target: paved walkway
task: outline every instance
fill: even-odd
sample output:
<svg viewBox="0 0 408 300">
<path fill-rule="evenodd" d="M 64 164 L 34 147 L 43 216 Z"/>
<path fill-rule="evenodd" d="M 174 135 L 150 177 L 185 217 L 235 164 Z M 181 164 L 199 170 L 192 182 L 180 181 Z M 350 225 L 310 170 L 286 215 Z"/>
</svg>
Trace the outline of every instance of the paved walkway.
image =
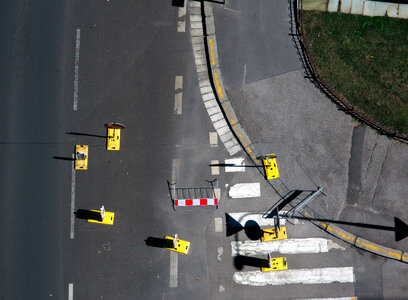
<svg viewBox="0 0 408 300">
<path fill-rule="evenodd" d="M 223 56 L 217 54 L 216 40 L 227 38 L 219 35 L 215 38 L 214 18 L 211 16 L 206 19 L 209 45 L 216 45 L 209 49 L 210 57 L 217 57 L 214 67 L 216 71 L 215 85 L 219 99 L 224 107 L 230 109 L 231 104 L 236 112 L 226 111 L 227 117 L 248 152 L 255 149 L 260 153 L 278 153 L 278 161 L 282 179 L 290 189 L 314 189 L 318 186 L 323 186 L 327 195 L 312 203 L 311 207 L 320 214 L 328 218 L 387 226 L 393 226 L 393 216 L 408 221 L 408 212 L 405 208 L 405 201 L 408 195 L 408 187 L 406 183 L 408 179 L 408 155 L 407 146 L 383 136 L 377 135 L 375 131 L 354 122 L 350 117 L 339 110 L 305 78 L 302 69 L 237 86 L 226 86 L 224 91 L 221 73 Z M 379 244 L 398 249 L 408 249 L 408 239 L 396 243 L 391 232 L 363 228 L 342 226 L 346 230 Z M 245 143 L 250 137 L 252 148 Z"/>
</svg>

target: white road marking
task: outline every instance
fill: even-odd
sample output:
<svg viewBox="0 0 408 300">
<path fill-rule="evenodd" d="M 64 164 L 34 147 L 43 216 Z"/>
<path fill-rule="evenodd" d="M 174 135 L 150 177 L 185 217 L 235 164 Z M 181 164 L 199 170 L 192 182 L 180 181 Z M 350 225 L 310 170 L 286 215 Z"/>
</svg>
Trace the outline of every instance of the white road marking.
<svg viewBox="0 0 408 300">
<path fill-rule="evenodd" d="M 209 135 L 210 147 L 217 147 L 218 145 L 218 137 L 217 132 L 209 132 Z"/>
<path fill-rule="evenodd" d="M 180 115 L 182 114 L 182 98 L 183 80 L 183 76 L 175 76 L 175 92 L 174 111 L 175 114 Z"/>
<path fill-rule="evenodd" d="M 220 170 L 219 166 L 211 166 L 211 174 L 214 175 L 219 175 L 220 173 L 219 168 Z M 211 163 L 209 164 L 214 165 L 219 164 L 219 161 L 217 160 L 211 160 Z"/>
<path fill-rule="evenodd" d="M 357 297 L 353 296 L 351 297 L 344 297 L 328 298 L 316 298 L 300 299 L 293 299 L 296 300 L 357 300 Z"/>
<path fill-rule="evenodd" d="M 232 198 L 249 198 L 260 197 L 261 195 L 260 187 L 260 183 L 239 183 L 231 186 L 229 192 L 229 196 Z"/>
<path fill-rule="evenodd" d="M 353 267 L 332 267 L 330 268 L 300 269 L 266 272 L 257 271 L 241 272 L 234 272 L 233 278 L 236 283 L 247 285 L 256 286 L 276 285 L 297 284 L 323 284 L 335 282 L 346 283 L 351 283 L 355 281 L 353 271 Z"/>
<path fill-rule="evenodd" d="M 182 89 L 183 87 L 183 76 L 176 76 L 175 79 L 175 90 L 177 91 L 178 89 Z"/>
<path fill-rule="evenodd" d="M 245 63 L 244 68 L 244 72 L 243 81 L 242 85 L 245 85 L 246 76 L 247 66 Z"/>
<path fill-rule="evenodd" d="M 187 6 L 185 5 L 181 7 L 179 7 L 178 12 L 178 17 L 180 18 L 185 16 L 186 14 Z"/>
<path fill-rule="evenodd" d="M 179 32 L 185 32 L 185 26 L 186 28 L 185 21 L 178 21 L 178 25 L 177 30 Z"/>
<path fill-rule="evenodd" d="M 78 107 L 78 96 L 79 76 L 79 64 L 80 44 L 80 30 L 79 27 L 76 31 L 76 39 L 75 54 L 74 83 L 74 91 L 73 106 L 73 110 L 76 111 Z"/>
<path fill-rule="evenodd" d="M 332 246 L 333 242 L 330 240 L 322 238 L 305 238 L 301 239 L 289 239 L 266 242 L 250 241 L 231 241 L 231 256 L 243 255 L 252 256 L 259 255 L 263 255 L 272 252 L 278 252 L 284 254 L 293 254 L 316 253 L 324 253 L 329 252 L 330 249 L 334 249 L 337 248 Z"/>
<path fill-rule="evenodd" d="M 182 92 L 179 92 L 175 94 L 174 109 L 174 113 L 178 115 L 181 115 L 182 113 Z"/>
<path fill-rule="evenodd" d="M 227 213 L 229 217 L 233 219 L 243 227 L 245 227 L 245 224 L 249 221 L 255 222 L 261 227 L 266 227 L 271 226 L 272 228 L 275 224 L 274 218 L 263 218 L 264 213 L 242 212 L 238 213 Z M 286 219 L 282 218 L 280 220 L 280 226 L 284 226 L 286 222 Z M 280 211 L 281 214 L 286 213 L 286 211 Z M 230 224 L 228 225 L 234 227 L 234 224 Z"/>
<path fill-rule="evenodd" d="M 219 188 L 214 188 L 214 192 L 217 199 L 218 199 L 218 204 L 221 197 L 221 189 Z"/>
<path fill-rule="evenodd" d="M 180 163 L 180 159 L 173 159 L 172 162 L 172 182 L 170 183 L 176 183 L 178 181 L 179 177 Z"/>
<path fill-rule="evenodd" d="M 178 254 L 175 252 L 174 251 L 170 251 L 170 281 L 169 286 L 172 287 L 177 287 L 178 285 Z"/>
<path fill-rule="evenodd" d="M 245 170 L 245 165 L 244 158 L 240 157 L 239 158 L 229 159 L 225 160 L 225 164 L 230 164 L 235 165 L 234 167 L 230 167 L 226 166 L 225 168 L 225 172 L 244 172 Z"/>
<path fill-rule="evenodd" d="M 219 292 L 224 292 L 225 290 L 225 288 L 221 285 L 219 285 Z"/>
<path fill-rule="evenodd" d="M 217 250 L 217 260 L 221 261 L 222 260 L 221 257 L 223 253 L 224 248 L 222 247 L 218 247 Z"/>
<path fill-rule="evenodd" d="M 216 218 L 214 218 L 215 232 L 222 232 L 223 229 L 222 218 L 218 217 Z"/>
<path fill-rule="evenodd" d="M 74 239 L 74 234 L 75 214 L 75 180 L 76 176 L 75 165 L 75 158 L 74 154 L 72 154 L 72 158 L 73 158 L 72 164 L 71 191 L 71 214 L 70 233 L 70 239 Z"/>
<path fill-rule="evenodd" d="M 68 300 L 73 300 L 73 283 L 69 283 L 68 292 Z"/>
</svg>

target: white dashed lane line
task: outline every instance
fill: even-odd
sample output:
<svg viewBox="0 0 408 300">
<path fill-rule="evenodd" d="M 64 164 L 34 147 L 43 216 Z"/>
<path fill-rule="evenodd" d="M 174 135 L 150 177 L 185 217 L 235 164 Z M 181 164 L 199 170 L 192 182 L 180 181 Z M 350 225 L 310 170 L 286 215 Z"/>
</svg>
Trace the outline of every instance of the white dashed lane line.
<svg viewBox="0 0 408 300">
<path fill-rule="evenodd" d="M 177 287 L 178 285 L 178 255 L 176 252 L 172 251 L 170 251 L 170 281 L 169 286 L 173 288 Z"/>
<path fill-rule="evenodd" d="M 219 166 L 216 166 L 220 163 L 219 162 L 218 160 L 211 160 L 211 175 L 219 175 L 220 173 L 219 169 L 220 170 Z"/>
<path fill-rule="evenodd" d="M 72 154 L 73 161 L 72 162 L 72 171 L 71 176 L 72 174 L 71 181 L 71 208 L 70 231 L 70 239 L 74 239 L 74 235 L 75 215 L 75 184 L 76 176 L 74 154 Z"/>
<path fill-rule="evenodd" d="M 218 145 L 218 137 L 217 132 L 209 132 L 209 135 L 210 147 L 217 147 Z"/>
<path fill-rule="evenodd" d="M 182 93 L 183 85 L 183 76 L 176 76 L 175 79 L 175 89 L 174 108 L 174 113 L 178 115 L 181 115 L 182 113 L 182 101 L 183 91 Z"/>
<path fill-rule="evenodd" d="M 216 218 L 214 218 L 215 232 L 222 232 L 223 229 L 222 218 L 218 217 Z"/>
<path fill-rule="evenodd" d="M 68 290 L 68 300 L 73 300 L 73 283 L 69 283 Z"/>
<path fill-rule="evenodd" d="M 177 183 L 177 182 L 179 178 L 180 163 L 180 159 L 173 159 L 172 162 L 172 182 L 170 183 L 174 184 Z"/>
<path fill-rule="evenodd" d="M 185 32 L 186 24 L 185 19 L 186 21 L 186 15 L 187 5 L 182 6 L 184 7 L 179 7 L 178 12 L 178 18 L 179 18 L 178 22 L 177 31 L 180 32 Z"/>
<path fill-rule="evenodd" d="M 78 108 L 78 99 L 79 79 L 79 64 L 80 44 L 80 29 L 76 29 L 76 39 L 75 54 L 74 81 L 74 92 L 73 105 L 73 109 L 75 112 Z"/>
</svg>

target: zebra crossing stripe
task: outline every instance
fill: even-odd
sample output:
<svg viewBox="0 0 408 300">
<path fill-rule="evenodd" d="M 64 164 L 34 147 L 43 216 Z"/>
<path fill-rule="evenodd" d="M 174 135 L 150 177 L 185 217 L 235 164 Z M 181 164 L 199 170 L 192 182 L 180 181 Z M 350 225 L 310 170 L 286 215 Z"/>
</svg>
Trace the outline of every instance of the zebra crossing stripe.
<svg viewBox="0 0 408 300">
<path fill-rule="evenodd" d="M 243 212 L 239 212 L 241 213 L 227 213 L 228 217 L 234 220 L 235 222 L 233 223 L 239 223 L 238 227 L 239 226 L 245 227 L 246 223 L 251 220 L 251 223 L 255 222 L 261 227 L 265 227 L 272 226 L 272 228 L 275 224 L 274 218 L 265 218 L 263 217 L 265 213 Z M 284 226 L 286 222 L 286 219 L 282 218 L 281 220 L 280 218 L 280 226 Z M 232 222 L 228 225 L 233 227 L 237 224 L 232 224 Z M 283 215 L 287 211 L 280 211 Z"/>
<path fill-rule="evenodd" d="M 353 271 L 353 267 L 331 267 L 330 268 L 300 269 L 268 272 L 255 271 L 243 272 L 235 272 L 233 276 L 234 281 L 239 284 L 254 286 L 279 285 L 294 284 L 324 284 L 336 282 L 343 283 L 353 283 L 355 280 Z"/>
<path fill-rule="evenodd" d="M 278 252 L 284 254 L 293 254 L 316 253 L 323 253 L 327 252 L 331 249 L 339 249 L 346 250 L 329 239 L 319 238 L 300 238 L 298 239 L 291 239 L 272 241 L 267 242 L 249 241 L 241 242 L 243 241 L 231 241 L 231 246 L 232 256 L 243 255 L 253 256 L 258 255 L 263 255 L 272 252 Z"/>
</svg>

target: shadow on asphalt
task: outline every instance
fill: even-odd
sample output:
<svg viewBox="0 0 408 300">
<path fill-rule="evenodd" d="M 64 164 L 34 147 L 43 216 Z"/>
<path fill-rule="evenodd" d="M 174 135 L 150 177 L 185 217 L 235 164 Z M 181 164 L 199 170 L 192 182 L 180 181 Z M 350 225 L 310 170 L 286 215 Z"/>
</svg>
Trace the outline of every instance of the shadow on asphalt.
<svg viewBox="0 0 408 300">
<path fill-rule="evenodd" d="M 234 257 L 234 265 L 237 270 L 241 270 L 245 267 L 244 266 L 258 267 L 259 268 L 263 267 L 267 267 L 267 260 L 266 258 L 264 259 L 254 257 L 244 256 L 239 255 Z"/>
<path fill-rule="evenodd" d="M 75 159 L 71 157 L 65 157 L 53 156 L 53 159 L 59 160 L 74 161 Z"/>
<path fill-rule="evenodd" d="M 258 240 L 261 238 L 262 232 L 261 228 L 260 227 L 256 221 L 250 220 L 245 223 L 245 228 L 244 226 L 245 233 L 249 239 L 254 240 Z"/>
<path fill-rule="evenodd" d="M 106 139 L 106 136 L 100 135 L 90 134 L 86 133 L 72 132 L 67 132 L 66 134 L 72 135 L 85 136 L 95 137 L 102 138 Z"/>
<path fill-rule="evenodd" d="M 173 241 L 168 239 L 152 237 L 148 237 L 145 241 L 146 245 L 151 247 L 164 248 L 173 248 Z"/>
<path fill-rule="evenodd" d="M 101 222 L 102 222 L 102 217 L 100 213 L 98 212 L 87 210 L 82 209 L 78 209 L 74 214 L 75 214 L 76 218 L 88 220 L 88 219 L 95 220 Z"/>
</svg>

